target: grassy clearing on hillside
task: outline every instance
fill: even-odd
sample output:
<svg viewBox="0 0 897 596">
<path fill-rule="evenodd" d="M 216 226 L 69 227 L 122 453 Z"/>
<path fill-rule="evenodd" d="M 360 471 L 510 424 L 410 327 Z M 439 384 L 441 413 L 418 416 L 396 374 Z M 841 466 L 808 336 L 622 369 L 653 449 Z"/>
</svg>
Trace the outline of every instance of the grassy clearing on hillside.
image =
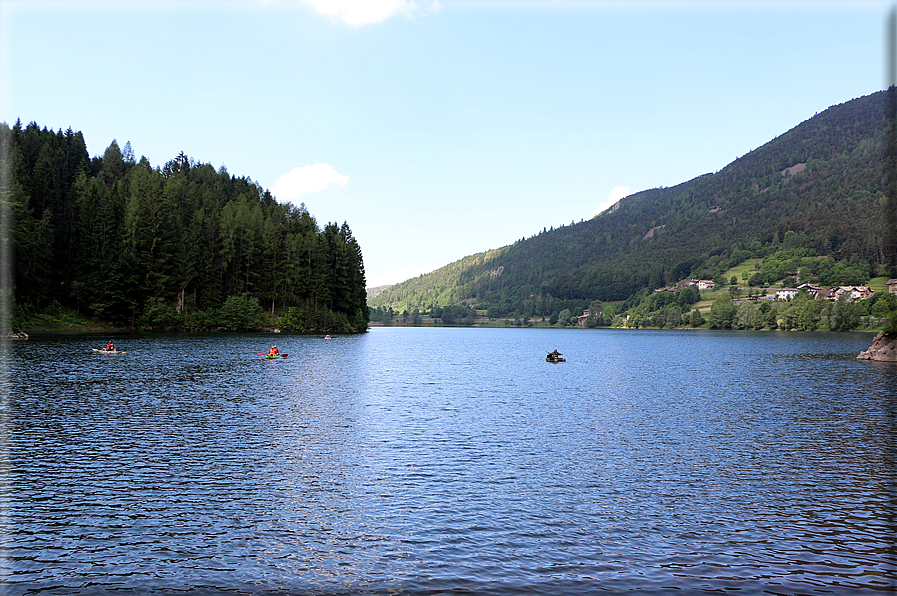
<svg viewBox="0 0 897 596">
<path fill-rule="evenodd" d="M 746 285 L 746 282 L 743 277 L 743 273 L 747 272 L 749 277 L 756 272 L 763 259 L 759 258 L 752 258 L 746 260 L 725 272 L 724 274 L 727 284 L 734 275 L 737 279 L 739 285 Z"/>
<path fill-rule="evenodd" d="M 882 292 L 887 292 L 887 282 L 889 278 L 885 277 L 878 277 L 870 279 L 868 284 L 871 289 L 877 293 Z"/>
<path fill-rule="evenodd" d="M 692 308 L 698 310 L 703 314 L 708 313 L 712 305 L 713 300 L 702 300 L 692 305 Z"/>
</svg>

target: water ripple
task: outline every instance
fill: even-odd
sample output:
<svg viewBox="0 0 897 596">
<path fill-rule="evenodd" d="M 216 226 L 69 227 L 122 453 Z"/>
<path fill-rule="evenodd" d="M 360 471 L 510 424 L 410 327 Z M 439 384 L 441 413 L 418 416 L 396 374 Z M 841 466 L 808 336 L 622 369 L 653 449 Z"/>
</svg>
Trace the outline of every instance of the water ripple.
<svg viewBox="0 0 897 596">
<path fill-rule="evenodd" d="M 780 334 L 442 329 L 377 329 L 361 337 L 281 337 L 290 359 L 270 362 L 253 355 L 269 338 L 243 335 L 122 338 L 129 351 L 120 358 L 90 353 L 94 337 L 45 337 L 7 346 L 3 357 L 11 373 L 0 409 L 3 425 L 3 590 L 5 594 L 282 594 L 441 594 L 456 592 L 515 594 L 705 592 L 788 594 L 876 593 L 894 591 L 897 563 L 894 545 L 894 403 L 897 370 L 852 359 L 871 339 L 861 334 Z M 563 365 L 544 364 L 544 350 L 558 346 L 569 358 Z"/>
</svg>

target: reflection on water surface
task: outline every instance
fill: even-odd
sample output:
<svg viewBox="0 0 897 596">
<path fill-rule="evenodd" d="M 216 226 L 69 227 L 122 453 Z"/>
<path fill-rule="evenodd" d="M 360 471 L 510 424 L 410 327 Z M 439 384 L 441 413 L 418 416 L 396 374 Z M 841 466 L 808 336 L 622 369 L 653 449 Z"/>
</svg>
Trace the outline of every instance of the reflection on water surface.
<svg viewBox="0 0 897 596">
<path fill-rule="evenodd" d="M 854 360 L 872 339 L 864 334 L 815 334 L 378 328 L 358 337 L 279 336 L 286 359 L 269 361 L 257 357 L 271 338 L 247 335 L 122 337 L 126 355 L 94 355 L 95 337 L 39 337 L 5 346 L 9 388 L 3 402 L 5 523 L 4 594 L 153 593 L 172 591 L 253 593 L 433 593 L 448 592 L 547 594 L 629 590 L 797 594 L 893 591 L 897 564 L 893 547 L 895 367 Z M 545 363 L 545 349 L 564 351 L 567 363 Z"/>
</svg>

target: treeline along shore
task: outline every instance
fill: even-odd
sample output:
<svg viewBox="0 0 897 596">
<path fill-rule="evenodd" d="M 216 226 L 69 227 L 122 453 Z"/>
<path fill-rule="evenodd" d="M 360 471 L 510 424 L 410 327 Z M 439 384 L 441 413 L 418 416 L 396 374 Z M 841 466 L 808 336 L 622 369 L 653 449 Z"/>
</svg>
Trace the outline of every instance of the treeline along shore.
<svg viewBox="0 0 897 596">
<path fill-rule="evenodd" d="M 481 310 L 461 305 L 397 311 L 389 307 L 374 307 L 371 312 L 371 326 L 441 326 L 599 328 L 638 329 L 706 329 L 812 331 L 884 331 L 895 334 L 894 320 L 897 313 L 897 295 L 883 290 L 876 292 L 867 286 L 850 286 L 854 292 L 843 291 L 835 298 L 819 297 L 811 287 L 771 289 L 772 293 L 749 293 L 753 288 L 744 288 L 733 282 L 730 286 L 700 291 L 686 282 L 683 287 L 640 293 L 625 301 L 614 303 L 595 301 L 576 304 L 551 312 L 545 310 L 536 313 L 515 311 L 509 315 L 492 310 Z M 864 289 L 870 294 L 866 297 L 857 299 L 851 295 Z"/>
<path fill-rule="evenodd" d="M 276 328 L 286 331 L 363 331 L 368 323 L 362 251 L 347 223 L 319 225 L 305 207 L 279 202 L 250 177 L 231 176 L 223 165 L 217 171 L 209 164 L 197 163 L 183 153 L 159 167 L 143 156 L 137 161 L 129 142 L 122 147 L 114 139 L 102 156 L 89 157 L 82 133 L 70 129 L 55 132 L 32 122 L 25 127 L 19 120 L 12 127 L 0 122 L 1 199 L 12 222 L 14 276 L 5 301 L 7 325 L 16 329 L 103 325 L 136 330 L 249 330 Z"/>
</svg>

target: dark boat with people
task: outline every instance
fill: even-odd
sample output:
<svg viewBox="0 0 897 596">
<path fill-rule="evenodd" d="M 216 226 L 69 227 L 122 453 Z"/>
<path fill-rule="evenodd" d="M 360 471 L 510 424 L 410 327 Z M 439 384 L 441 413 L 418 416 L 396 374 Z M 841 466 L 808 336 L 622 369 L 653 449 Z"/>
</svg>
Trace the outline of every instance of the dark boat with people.
<svg viewBox="0 0 897 596">
<path fill-rule="evenodd" d="M 565 362 L 566 360 L 562 358 L 563 354 L 559 352 L 556 348 L 554 351 L 549 351 L 546 357 L 546 361 L 552 363 Z"/>
</svg>

